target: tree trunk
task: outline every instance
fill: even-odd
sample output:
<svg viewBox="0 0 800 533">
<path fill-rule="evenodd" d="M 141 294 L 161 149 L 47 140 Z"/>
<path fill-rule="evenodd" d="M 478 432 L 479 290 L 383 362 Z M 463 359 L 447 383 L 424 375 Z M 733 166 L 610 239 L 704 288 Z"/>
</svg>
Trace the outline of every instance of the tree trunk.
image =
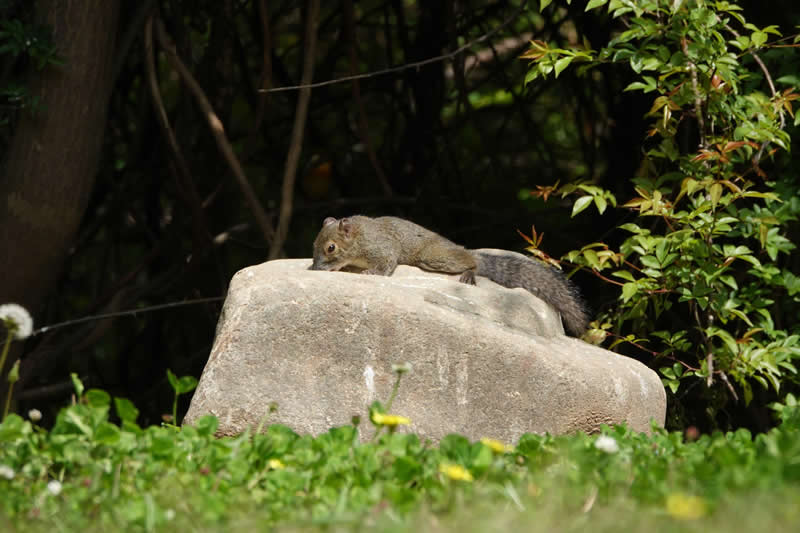
<svg viewBox="0 0 800 533">
<path fill-rule="evenodd" d="M 59 56 L 63 63 L 34 73 L 28 85 L 30 96 L 40 105 L 34 113 L 26 112 L 21 118 L 10 144 L 0 181 L 0 303 L 13 302 L 23 305 L 35 316 L 56 281 L 87 205 L 95 179 L 104 133 L 107 109 L 112 86 L 112 67 L 118 16 L 119 0 L 37 0 L 37 21 L 51 28 Z M 14 389 L 18 394 L 30 376 L 30 369 L 47 362 L 28 357 L 23 362 L 20 381 Z M 0 395 L 4 398 L 7 385 L 4 372 L 0 372 Z M 17 345 L 12 352 L 7 369 L 21 351 Z"/>
<path fill-rule="evenodd" d="M 41 106 L 35 114 L 25 113 L 18 125 L 10 145 L 0 183 L 0 303 L 17 302 L 35 314 L 56 280 L 86 207 L 95 178 L 104 132 L 108 102 L 112 87 L 112 67 L 119 0 L 39 0 L 36 7 L 38 20 L 52 29 L 54 41 L 63 64 L 34 73 L 28 88 L 32 97 Z"/>
</svg>

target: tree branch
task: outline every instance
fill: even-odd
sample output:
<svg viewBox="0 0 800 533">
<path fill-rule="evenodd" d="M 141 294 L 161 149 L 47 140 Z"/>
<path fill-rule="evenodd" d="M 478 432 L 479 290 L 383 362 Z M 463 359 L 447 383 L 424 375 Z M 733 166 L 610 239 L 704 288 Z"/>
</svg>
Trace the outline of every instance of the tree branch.
<svg viewBox="0 0 800 533">
<path fill-rule="evenodd" d="M 258 0 L 258 9 L 262 32 L 262 68 L 257 95 L 257 106 L 253 129 L 254 133 L 259 130 L 268 104 L 269 96 L 266 90 L 270 88 L 272 84 L 272 57 L 271 34 L 267 0 Z"/>
<path fill-rule="evenodd" d="M 357 123 L 359 134 L 364 145 L 369 159 L 381 185 L 385 196 L 391 196 L 393 192 L 386 175 L 377 157 L 369 130 L 366 111 L 360 89 L 360 83 L 358 79 L 352 79 L 352 94 L 357 107 L 358 117 Z M 353 4 L 353 0 L 344 0 L 343 4 L 346 38 L 348 42 L 350 67 L 350 74 L 354 76 L 357 72 L 357 48 L 355 30 L 355 20 Z"/>
<path fill-rule="evenodd" d="M 311 90 L 308 86 L 312 82 L 313 75 L 315 52 L 317 39 L 316 22 L 319 12 L 319 0 L 308 0 L 304 54 L 304 61 L 301 82 L 305 87 L 299 92 L 294 121 L 290 146 L 287 155 L 283 179 L 281 204 L 277 228 L 274 239 L 271 244 L 268 259 L 277 259 L 285 241 L 292 212 L 294 189 L 298 163 L 301 150 Z"/>
<path fill-rule="evenodd" d="M 195 238 L 198 245 L 208 242 L 209 236 L 199 195 L 196 188 L 188 165 L 179 146 L 173 130 L 170 125 L 166 110 L 159 90 L 155 66 L 152 29 L 153 23 L 153 17 L 148 17 L 145 24 L 144 33 L 145 65 L 147 80 L 159 125 L 163 131 L 176 162 L 179 187 L 190 197 L 186 199 L 192 212 L 193 226 L 195 230 Z"/>
<path fill-rule="evenodd" d="M 233 173 L 247 204 L 257 223 L 266 242 L 272 241 L 275 232 L 269 220 L 239 162 L 230 143 L 227 139 L 222 122 L 214 111 L 203 90 L 179 57 L 175 47 L 170 38 L 167 34 L 161 19 L 156 19 L 156 35 L 159 43 L 166 53 L 167 59 L 173 67 L 180 75 L 195 98 L 207 120 L 218 147 Z"/>
<path fill-rule="evenodd" d="M 694 107 L 700 135 L 700 148 L 706 147 L 706 139 L 705 120 L 703 114 L 702 101 L 698 83 L 697 68 L 694 62 L 689 59 L 688 41 L 685 37 L 681 41 L 682 49 L 690 68 L 692 86 L 692 90 L 694 95 Z"/>
</svg>

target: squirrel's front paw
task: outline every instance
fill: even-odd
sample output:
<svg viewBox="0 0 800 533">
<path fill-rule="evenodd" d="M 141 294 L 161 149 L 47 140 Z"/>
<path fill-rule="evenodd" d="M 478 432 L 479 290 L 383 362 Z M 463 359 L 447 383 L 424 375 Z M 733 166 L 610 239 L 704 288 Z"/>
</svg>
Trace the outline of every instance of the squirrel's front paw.
<svg viewBox="0 0 800 533">
<path fill-rule="evenodd" d="M 475 272 L 472 270 L 467 270 L 462 273 L 459 279 L 460 282 L 471 285 L 476 285 Z"/>
</svg>

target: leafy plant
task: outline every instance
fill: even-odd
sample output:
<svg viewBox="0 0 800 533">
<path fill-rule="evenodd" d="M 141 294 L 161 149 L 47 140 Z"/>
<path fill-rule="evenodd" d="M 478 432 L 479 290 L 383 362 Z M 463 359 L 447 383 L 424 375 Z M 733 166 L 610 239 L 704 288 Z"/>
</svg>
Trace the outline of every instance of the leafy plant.
<svg viewBox="0 0 800 533">
<path fill-rule="evenodd" d="M 793 47 L 776 48 L 784 43 L 798 43 L 800 37 L 783 37 L 775 26 L 759 27 L 747 22 L 736 2 L 694 0 L 590 0 L 585 11 L 606 9 L 610 18 L 621 22 L 609 43 L 595 51 L 587 41 L 578 49 L 561 49 L 535 40 L 523 58 L 531 61 L 526 83 L 561 72 L 573 65 L 580 76 L 613 68 L 628 70 L 635 79 L 623 89 L 652 96 L 651 120 L 638 175 L 629 177 L 635 195 L 620 206 L 636 217 L 617 228 L 626 235 L 617 249 L 603 242 L 593 242 L 565 257 L 619 288 L 619 300 L 601 313 L 594 332 L 612 336 L 611 348 L 624 342 L 651 358 L 651 364 L 660 368 L 666 386 L 674 393 L 687 381 L 700 380 L 709 387 L 721 386 L 735 399 L 753 400 L 752 382 L 781 393 L 785 381 L 796 381 L 800 331 L 796 318 L 800 301 L 797 276 L 789 270 L 787 258 L 797 248 L 786 236 L 788 225 L 800 216 L 800 200 L 788 185 L 793 176 L 780 174 L 780 155 L 791 147 L 786 119 L 800 122 L 793 105 L 799 97 L 796 77 L 780 78 L 788 88 L 778 89 L 760 53 L 793 54 Z M 618 204 L 615 195 L 587 181 L 529 191 L 531 196 L 575 195 L 573 216 L 594 205 L 600 213 Z M 706 397 L 712 417 L 715 409 L 710 395 Z M 542 10 L 552 1 L 540 0 Z"/>
<path fill-rule="evenodd" d="M 171 421 L 175 424 L 177 424 L 177 407 L 178 397 L 182 394 L 188 393 L 195 389 L 198 383 L 197 379 L 192 376 L 184 376 L 179 378 L 167 368 L 167 378 L 174 392 L 174 396 L 172 410 L 172 416 Z"/>
<path fill-rule="evenodd" d="M 437 446 L 401 432 L 382 433 L 376 440 L 361 444 L 356 426 L 334 428 L 320 436 L 300 435 L 279 424 L 235 437 L 214 438 L 218 420 L 210 415 L 179 429 L 161 425 L 141 428 L 135 422 L 138 413 L 130 402 L 97 389 L 85 389 L 77 378 L 76 401 L 59 412 L 51 431 L 12 413 L 0 425 L 0 522 L 10 530 L 38 531 L 56 527 L 72 530 L 232 529 L 239 525 L 260 529 L 284 525 L 318 529 L 391 525 L 408 531 L 420 515 L 430 522 L 461 516 L 474 519 L 483 514 L 506 516 L 511 512 L 535 511 L 534 521 L 558 519 L 559 523 L 576 523 L 608 514 L 619 516 L 653 515 L 660 524 L 694 520 L 700 528 L 726 513 L 718 508 L 748 502 L 752 489 L 770 496 L 764 516 L 776 514 L 779 505 L 794 506 L 800 483 L 800 425 L 797 417 L 786 417 L 779 427 L 755 437 L 745 430 L 703 436 L 695 440 L 657 429 L 652 436 L 632 432 L 623 427 L 604 428 L 602 435 L 524 435 L 515 447 L 487 439 L 475 443 L 459 435 L 448 435 Z M 796 524 L 796 514 L 782 515 L 785 530 Z M 111 423 L 109 416 L 113 405 L 122 424 Z"/>
</svg>

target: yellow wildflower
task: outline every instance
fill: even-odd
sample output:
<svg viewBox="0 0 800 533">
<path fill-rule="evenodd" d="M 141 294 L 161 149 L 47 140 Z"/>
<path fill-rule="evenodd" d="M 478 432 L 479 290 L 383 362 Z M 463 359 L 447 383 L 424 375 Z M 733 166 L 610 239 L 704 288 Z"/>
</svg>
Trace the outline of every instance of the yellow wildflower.
<svg viewBox="0 0 800 533">
<path fill-rule="evenodd" d="M 411 422 L 409 418 L 403 416 L 397 415 L 380 413 L 374 410 L 371 414 L 371 420 L 377 425 L 394 427 L 400 425 L 409 425 Z"/>
<path fill-rule="evenodd" d="M 459 481 L 465 481 L 469 482 L 473 481 L 473 477 L 469 471 L 460 465 L 450 464 L 440 464 L 439 471 L 451 479 Z"/>
<path fill-rule="evenodd" d="M 487 438 L 481 438 L 480 441 L 481 443 L 489 448 L 494 452 L 498 454 L 507 453 L 514 451 L 514 447 L 506 444 L 498 440 Z"/>
<path fill-rule="evenodd" d="M 706 513 L 706 506 L 705 502 L 702 498 L 695 496 L 691 496 L 684 493 L 673 493 L 668 496 L 666 502 L 666 511 L 674 518 L 685 520 L 695 520 L 703 517 Z"/>
<path fill-rule="evenodd" d="M 270 459 L 269 459 L 267 464 L 269 468 L 273 470 L 277 470 L 284 469 L 285 467 L 284 463 L 278 459 L 274 458 Z"/>
</svg>

